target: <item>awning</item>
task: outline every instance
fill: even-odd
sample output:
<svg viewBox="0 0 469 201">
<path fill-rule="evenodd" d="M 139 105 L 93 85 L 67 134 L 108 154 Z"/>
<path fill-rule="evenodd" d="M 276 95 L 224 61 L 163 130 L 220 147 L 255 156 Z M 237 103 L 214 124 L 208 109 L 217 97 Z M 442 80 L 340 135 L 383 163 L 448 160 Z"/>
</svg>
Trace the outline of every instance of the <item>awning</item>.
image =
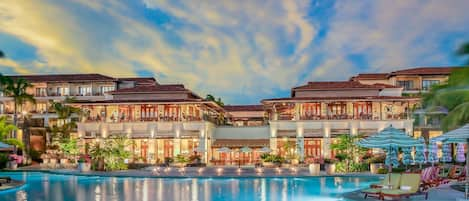
<svg viewBox="0 0 469 201">
<path fill-rule="evenodd" d="M 250 148 L 257 147 L 266 147 L 270 146 L 270 142 L 269 139 L 251 139 L 247 140 L 239 139 L 216 139 L 212 146 L 215 147 L 232 147 L 230 148 L 237 147 L 252 147 Z"/>
</svg>

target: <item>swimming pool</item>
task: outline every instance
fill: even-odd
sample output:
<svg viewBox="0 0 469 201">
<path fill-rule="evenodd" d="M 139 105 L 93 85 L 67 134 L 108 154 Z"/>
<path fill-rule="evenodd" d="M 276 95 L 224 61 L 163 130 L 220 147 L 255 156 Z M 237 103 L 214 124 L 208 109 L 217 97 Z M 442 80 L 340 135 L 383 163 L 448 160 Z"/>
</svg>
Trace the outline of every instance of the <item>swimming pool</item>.
<svg viewBox="0 0 469 201">
<path fill-rule="evenodd" d="M 173 200 L 202 201 L 219 201 L 223 200 L 230 201 L 248 201 L 257 200 L 261 201 L 274 200 L 322 200 L 326 201 L 333 200 L 346 200 L 341 194 L 362 188 L 377 181 L 377 177 L 325 177 L 303 178 L 235 178 L 231 179 L 213 178 L 188 178 L 184 179 L 156 178 L 132 178 L 76 176 L 60 175 L 36 172 L 1 172 L 0 176 L 10 176 L 14 179 L 26 180 L 26 185 L 21 188 L 0 192 L 0 201 L 27 200 L 35 201 L 52 200 L 69 201 L 78 200 L 82 201 L 103 200 L 118 200 L 139 201 L 154 200 L 169 201 Z"/>
</svg>

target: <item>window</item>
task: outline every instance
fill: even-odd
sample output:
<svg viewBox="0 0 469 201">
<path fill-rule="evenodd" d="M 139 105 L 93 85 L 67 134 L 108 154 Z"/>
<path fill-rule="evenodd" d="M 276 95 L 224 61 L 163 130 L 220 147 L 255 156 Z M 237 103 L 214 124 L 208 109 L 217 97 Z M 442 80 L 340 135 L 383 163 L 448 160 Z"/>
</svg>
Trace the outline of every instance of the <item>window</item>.
<svg viewBox="0 0 469 201">
<path fill-rule="evenodd" d="M 438 80 L 423 80 L 422 83 L 422 90 L 430 90 L 431 86 L 434 85 L 438 84 L 441 82 Z"/>
<path fill-rule="evenodd" d="M 57 96 L 68 96 L 69 94 L 69 88 L 59 87 L 57 87 L 56 94 L 57 92 Z"/>
<path fill-rule="evenodd" d="M 92 88 L 87 86 L 83 87 L 78 87 L 78 92 L 80 96 L 90 96 L 91 94 L 91 92 Z"/>
<path fill-rule="evenodd" d="M 404 88 L 404 90 L 409 90 L 414 89 L 413 82 L 412 80 L 405 80 L 403 81 L 397 81 L 397 85 Z"/>
<path fill-rule="evenodd" d="M 39 113 L 43 113 L 45 112 L 47 108 L 47 104 L 45 103 L 37 103 L 36 106 L 35 111 Z"/>
<path fill-rule="evenodd" d="M 101 86 L 100 89 L 100 93 L 103 94 L 110 91 L 114 91 L 114 86 Z"/>
<path fill-rule="evenodd" d="M 42 97 L 47 96 L 46 89 L 47 88 L 36 88 L 35 91 L 35 96 Z"/>
</svg>

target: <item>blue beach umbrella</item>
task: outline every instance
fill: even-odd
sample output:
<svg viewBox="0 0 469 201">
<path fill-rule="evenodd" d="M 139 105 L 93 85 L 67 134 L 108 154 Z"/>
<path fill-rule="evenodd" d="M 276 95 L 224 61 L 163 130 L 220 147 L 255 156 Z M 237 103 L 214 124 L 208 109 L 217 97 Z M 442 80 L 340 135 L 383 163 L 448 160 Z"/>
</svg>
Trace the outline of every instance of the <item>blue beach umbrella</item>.
<svg viewBox="0 0 469 201">
<path fill-rule="evenodd" d="M 403 148 L 402 149 L 403 153 L 402 162 L 404 165 L 409 165 L 413 163 L 413 160 L 411 155 L 412 149 L 411 147 L 405 147 Z"/>
<path fill-rule="evenodd" d="M 459 162 L 465 162 L 466 160 L 465 154 L 464 145 L 463 143 L 458 143 L 457 146 L 456 157 L 456 161 Z"/>
<path fill-rule="evenodd" d="M 400 166 L 399 165 L 399 163 L 397 155 L 397 147 L 391 147 L 390 149 L 386 149 L 386 155 L 385 164 L 389 166 L 392 165 L 394 167 Z"/>
<path fill-rule="evenodd" d="M 427 161 L 425 155 L 425 146 L 424 144 L 420 146 L 416 146 L 415 157 L 414 161 L 416 162 L 414 163 L 421 164 L 425 164 Z"/>
</svg>

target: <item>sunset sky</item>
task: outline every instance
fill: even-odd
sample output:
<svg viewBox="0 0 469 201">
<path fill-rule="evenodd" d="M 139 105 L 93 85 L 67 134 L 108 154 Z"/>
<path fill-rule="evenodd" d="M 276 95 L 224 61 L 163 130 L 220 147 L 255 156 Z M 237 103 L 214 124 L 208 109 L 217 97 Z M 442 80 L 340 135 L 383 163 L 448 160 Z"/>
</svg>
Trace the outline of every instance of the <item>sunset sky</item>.
<svg viewBox="0 0 469 201">
<path fill-rule="evenodd" d="M 0 5 L 0 48 L 7 57 L 0 60 L 0 72 L 4 74 L 49 73 L 100 73 L 113 76 L 154 76 L 160 83 L 182 83 L 203 97 L 207 92 L 222 98 L 227 104 L 256 104 L 263 98 L 288 97 L 290 88 L 310 81 L 333 80 L 344 80 L 357 73 L 393 71 L 399 69 L 420 66 L 448 66 L 461 65 L 464 61 L 453 53 L 459 45 L 469 40 L 469 0 L 413 0 L 385 1 L 363 0 L 337 1 L 325 0 L 321 1 L 239 0 L 234 1 L 214 0 L 167 1 L 159 0 L 92 1 L 88 0 L 43 0 L 39 1 L 25 0 L 1 0 Z"/>
</svg>

